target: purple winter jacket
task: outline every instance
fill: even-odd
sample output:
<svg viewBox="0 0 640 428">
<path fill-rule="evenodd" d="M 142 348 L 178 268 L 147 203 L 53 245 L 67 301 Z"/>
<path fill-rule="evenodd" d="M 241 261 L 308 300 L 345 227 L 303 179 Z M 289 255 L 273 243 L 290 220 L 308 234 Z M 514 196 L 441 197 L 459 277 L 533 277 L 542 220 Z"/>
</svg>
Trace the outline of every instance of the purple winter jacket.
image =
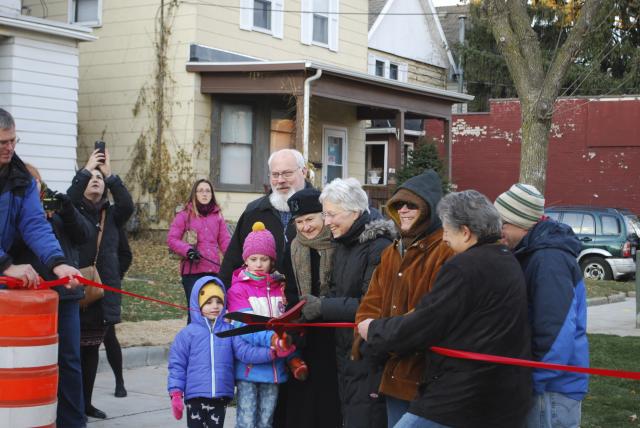
<svg viewBox="0 0 640 428">
<path fill-rule="evenodd" d="M 180 265 L 180 271 L 181 275 L 204 273 L 218 274 L 220 267 L 220 252 L 225 253 L 231 239 L 226 224 L 218 206 L 208 216 L 197 216 L 193 213 L 190 202 L 185 208 L 176 215 L 170 227 L 167 237 L 167 243 L 170 250 L 183 258 Z M 196 231 L 197 237 L 196 248 L 203 257 L 199 262 L 187 260 L 187 251 L 191 248 L 190 244 L 182 240 L 184 233 L 188 230 Z"/>
</svg>

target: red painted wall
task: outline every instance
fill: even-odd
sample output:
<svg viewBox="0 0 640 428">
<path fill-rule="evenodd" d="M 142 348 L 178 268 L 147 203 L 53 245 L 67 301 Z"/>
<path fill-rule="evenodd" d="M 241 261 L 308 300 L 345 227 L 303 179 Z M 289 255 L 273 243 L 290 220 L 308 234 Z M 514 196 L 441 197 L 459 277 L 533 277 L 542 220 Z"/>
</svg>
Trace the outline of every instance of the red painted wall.
<svg viewBox="0 0 640 428">
<path fill-rule="evenodd" d="M 573 204 L 629 208 L 640 215 L 640 96 L 616 98 L 576 98 L 560 99 L 556 103 L 549 145 L 546 196 L 547 206 L 562 204 Z M 453 180 L 459 190 L 474 188 L 488 196 L 492 200 L 518 180 L 521 142 L 520 135 L 520 103 L 516 100 L 492 100 L 490 106 L 490 112 L 453 115 L 452 120 Z M 444 151 L 442 121 L 428 121 L 426 125 L 427 134 L 440 142 L 440 150 Z"/>
</svg>

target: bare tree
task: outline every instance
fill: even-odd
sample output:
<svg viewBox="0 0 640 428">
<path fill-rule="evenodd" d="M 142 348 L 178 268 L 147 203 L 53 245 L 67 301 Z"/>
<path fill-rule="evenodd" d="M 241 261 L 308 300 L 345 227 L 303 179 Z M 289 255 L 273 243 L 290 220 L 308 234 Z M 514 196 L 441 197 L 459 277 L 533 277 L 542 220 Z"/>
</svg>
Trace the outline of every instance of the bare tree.
<svg viewBox="0 0 640 428">
<path fill-rule="evenodd" d="M 489 20 L 489 25 L 507 65 L 518 94 L 521 105 L 522 129 L 522 139 L 519 181 L 536 186 L 541 192 L 545 191 L 548 146 L 554 103 L 558 95 L 563 77 L 571 63 L 579 52 L 586 33 L 595 25 L 594 18 L 603 3 L 601 0 L 584 0 L 576 19 L 564 42 L 558 47 L 546 71 L 538 38 L 531 25 L 531 19 L 527 13 L 527 0 L 485 0 L 483 5 Z"/>
</svg>

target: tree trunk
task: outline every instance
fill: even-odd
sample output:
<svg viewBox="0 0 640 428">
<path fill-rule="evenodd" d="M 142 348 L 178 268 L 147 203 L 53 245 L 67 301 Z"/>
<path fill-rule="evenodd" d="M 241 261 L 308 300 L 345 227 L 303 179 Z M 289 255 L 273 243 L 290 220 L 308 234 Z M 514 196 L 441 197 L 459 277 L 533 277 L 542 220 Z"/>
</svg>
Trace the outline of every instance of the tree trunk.
<svg viewBox="0 0 640 428">
<path fill-rule="evenodd" d="M 535 186 L 543 195 L 545 191 L 549 134 L 551 126 L 551 120 L 527 112 L 523 104 L 522 109 L 522 125 L 521 148 L 520 170 L 519 181 L 525 183 Z"/>
</svg>

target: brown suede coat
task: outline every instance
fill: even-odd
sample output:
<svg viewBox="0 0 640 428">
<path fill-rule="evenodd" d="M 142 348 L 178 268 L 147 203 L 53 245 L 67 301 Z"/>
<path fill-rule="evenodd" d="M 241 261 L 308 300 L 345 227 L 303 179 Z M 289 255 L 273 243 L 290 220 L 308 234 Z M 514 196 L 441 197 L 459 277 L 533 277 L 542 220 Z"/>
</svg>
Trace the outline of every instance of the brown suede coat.
<svg viewBox="0 0 640 428">
<path fill-rule="evenodd" d="M 368 318 L 378 318 L 401 315 L 413 310 L 421 298 L 431 290 L 438 272 L 444 262 L 452 256 L 453 252 L 442 240 L 442 228 L 414 243 L 405 251 L 404 257 L 401 257 L 397 240 L 382 253 L 381 261 L 374 273 L 365 296 L 362 300 L 356 315 L 356 324 Z M 407 401 L 412 400 L 417 396 L 418 387 L 423 379 L 425 371 L 425 352 L 418 352 L 402 357 L 392 354 L 385 365 L 379 390 L 383 394 Z M 356 340 L 353 347 L 354 357 L 358 357 L 358 348 L 361 340 Z"/>
</svg>

